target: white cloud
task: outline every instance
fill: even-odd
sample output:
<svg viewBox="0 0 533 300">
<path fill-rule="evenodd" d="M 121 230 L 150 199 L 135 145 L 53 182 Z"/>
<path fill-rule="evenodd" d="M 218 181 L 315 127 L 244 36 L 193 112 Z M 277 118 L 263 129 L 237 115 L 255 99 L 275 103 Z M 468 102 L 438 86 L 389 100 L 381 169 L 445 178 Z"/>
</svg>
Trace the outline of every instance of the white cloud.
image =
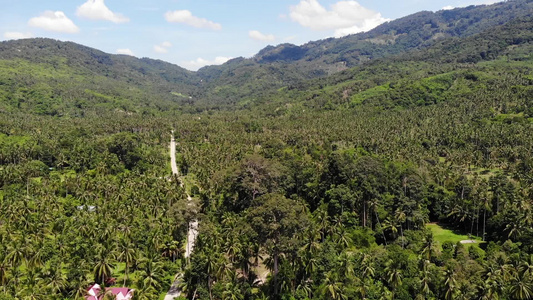
<svg viewBox="0 0 533 300">
<path fill-rule="evenodd" d="M 9 40 L 14 40 L 21 39 L 32 38 L 33 36 L 33 34 L 28 32 L 27 33 L 17 32 L 5 32 L 3 37 Z"/>
<path fill-rule="evenodd" d="M 173 47 L 172 46 L 172 44 L 170 42 L 166 41 L 158 45 L 154 45 L 154 47 L 153 47 L 155 52 L 163 54 L 166 53 L 168 53 L 169 48 Z"/>
<path fill-rule="evenodd" d="M 89 0 L 77 8 L 76 15 L 80 17 L 92 20 L 105 20 L 110 21 L 116 23 L 122 23 L 127 22 L 130 20 L 121 14 L 115 13 L 113 12 L 105 5 L 104 0 Z"/>
<path fill-rule="evenodd" d="M 155 52 L 162 54 L 168 53 L 168 49 L 159 45 L 154 45 L 153 49 L 154 49 Z"/>
<path fill-rule="evenodd" d="M 117 49 L 116 52 L 117 54 L 121 54 L 126 55 L 134 56 L 134 53 L 129 49 Z"/>
<path fill-rule="evenodd" d="M 452 6 L 449 5 L 444 7 L 443 6 L 442 10 L 451 10 L 455 8 L 456 7 Z"/>
<path fill-rule="evenodd" d="M 233 58 L 229 57 L 217 57 L 213 60 L 208 60 L 201 58 L 196 59 L 196 60 L 185 62 L 183 63 L 183 67 L 187 68 L 187 69 L 195 71 L 205 66 L 210 65 L 219 65 L 223 64 Z"/>
<path fill-rule="evenodd" d="M 301 0 L 299 4 L 290 7 L 290 16 L 292 20 L 303 26 L 316 30 L 334 30 L 337 37 L 369 30 L 389 20 L 385 18 L 378 12 L 365 8 L 355 1 L 340 1 L 332 5 L 329 10 L 324 7 L 316 0 Z"/>
<path fill-rule="evenodd" d="M 165 18 L 168 22 L 175 23 L 183 23 L 193 27 L 199 28 L 203 28 L 215 30 L 221 30 L 222 28 L 221 24 L 216 23 L 203 18 L 198 18 L 200 17 L 193 16 L 191 12 L 187 10 L 177 10 L 175 11 L 169 11 L 165 14 Z"/>
<path fill-rule="evenodd" d="M 49 31 L 61 32 L 66 33 L 75 33 L 79 32 L 79 28 L 61 11 L 45 11 L 38 17 L 31 18 L 28 22 L 29 26 L 36 27 Z"/>
<path fill-rule="evenodd" d="M 273 41 L 275 40 L 275 36 L 271 34 L 264 34 L 256 30 L 252 30 L 250 31 L 249 32 L 249 37 L 255 40 L 260 41 Z"/>
</svg>

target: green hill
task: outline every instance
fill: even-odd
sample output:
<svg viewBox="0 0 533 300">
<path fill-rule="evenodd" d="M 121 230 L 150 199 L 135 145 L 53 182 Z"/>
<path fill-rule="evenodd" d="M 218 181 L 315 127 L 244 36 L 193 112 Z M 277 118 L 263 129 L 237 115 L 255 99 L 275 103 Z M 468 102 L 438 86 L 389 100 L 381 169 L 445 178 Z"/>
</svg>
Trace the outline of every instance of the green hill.
<svg viewBox="0 0 533 300">
<path fill-rule="evenodd" d="M 205 67 L 196 72 L 191 72 L 172 64 L 146 58 L 139 59 L 124 55 L 113 55 L 69 42 L 61 42 L 48 39 L 30 39 L 0 43 L 0 54 L 2 93 L 2 110 L 27 109 L 39 114 L 62 115 L 79 115 L 83 109 L 110 110 L 152 114 L 158 111 L 182 110 L 193 111 L 215 108 L 233 109 L 236 104 L 252 102 L 266 95 L 271 95 L 281 88 L 289 88 L 309 85 L 308 81 L 319 77 L 319 81 L 344 80 L 346 75 L 357 71 L 358 66 L 373 66 L 374 62 L 393 57 L 390 61 L 409 60 L 433 62 L 447 62 L 468 63 L 492 59 L 506 46 L 523 44 L 529 41 L 528 29 L 522 27 L 519 34 L 503 26 L 514 20 L 530 16 L 533 9 L 533 3 L 528 0 L 514 0 L 487 6 L 473 6 L 465 8 L 435 12 L 422 12 L 386 23 L 370 31 L 337 39 L 329 39 L 313 42 L 300 46 L 288 44 L 267 47 L 250 59 L 236 58 L 220 66 Z M 507 40 L 500 31 L 506 28 L 511 37 L 524 40 Z"/>
<path fill-rule="evenodd" d="M 0 43 L 0 83 L 5 88 L 1 89 L 3 100 L 0 107 L 5 110 L 21 109 L 49 115 L 77 115 L 86 109 L 109 110 L 121 110 L 127 112 L 149 113 L 176 109 L 176 102 L 182 103 L 190 100 L 189 97 L 198 97 L 198 87 L 200 80 L 194 73 L 165 62 L 145 58 L 139 59 L 124 55 L 113 55 L 69 42 L 63 42 L 47 39 L 29 39 Z M 187 97 L 175 96 L 179 92 Z"/>
<path fill-rule="evenodd" d="M 235 59 L 221 66 L 205 67 L 197 72 L 204 78 L 210 87 L 209 97 L 218 103 L 225 102 L 234 103 L 243 97 L 251 96 L 256 97 L 269 90 L 274 90 L 282 87 L 300 83 L 308 79 L 325 77 L 360 65 L 364 65 L 377 59 L 395 56 L 417 50 L 424 49 L 451 39 L 459 39 L 486 32 L 490 32 L 490 28 L 500 26 L 514 19 L 530 16 L 533 9 L 533 2 L 528 0 L 502 2 L 488 6 L 477 6 L 434 12 L 421 12 L 383 24 L 370 31 L 341 38 L 333 38 L 311 42 L 301 46 L 287 44 L 266 47 L 251 59 Z"/>
</svg>

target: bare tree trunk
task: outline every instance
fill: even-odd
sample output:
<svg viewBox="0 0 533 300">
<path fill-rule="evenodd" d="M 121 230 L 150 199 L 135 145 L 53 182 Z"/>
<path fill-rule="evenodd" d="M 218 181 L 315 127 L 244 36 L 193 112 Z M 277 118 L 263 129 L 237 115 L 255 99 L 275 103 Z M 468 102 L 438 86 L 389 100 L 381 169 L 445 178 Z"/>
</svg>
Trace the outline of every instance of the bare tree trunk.
<svg viewBox="0 0 533 300">
<path fill-rule="evenodd" d="M 126 282 L 128 274 L 128 266 L 126 262 L 125 270 L 124 283 L 124 287 L 126 286 Z"/>
<path fill-rule="evenodd" d="M 486 218 L 486 208 L 484 208 L 484 212 L 483 227 L 483 233 L 482 240 L 485 241 L 485 234 Z"/>
<path fill-rule="evenodd" d="M 212 286 L 211 277 L 209 274 L 208 279 L 208 284 L 209 292 L 210 300 L 213 300 L 212 293 Z"/>
<path fill-rule="evenodd" d="M 405 248 L 404 243 L 403 227 L 401 224 L 400 227 L 401 231 L 402 243 L 402 249 L 403 249 Z"/>
<path fill-rule="evenodd" d="M 367 201 L 363 200 L 363 227 L 366 228 L 366 202 Z"/>
<path fill-rule="evenodd" d="M 477 210 L 476 226 L 476 236 L 479 236 L 479 218 L 480 220 L 479 216 L 480 212 L 479 206 Z"/>
<path fill-rule="evenodd" d="M 472 214 L 472 219 L 470 231 L 470 235 L 473 235 L 473 231 L 475 220 L 475 211 L 473 211 Z"/>
<path fill-rule="evenodd" d="M 279 271 L 278 268 L 278 254 L 276 251 L 274 254 L 274 294 L 276 295 L 278 294 L 278 290 L 277 277 Z"/>
</svg>

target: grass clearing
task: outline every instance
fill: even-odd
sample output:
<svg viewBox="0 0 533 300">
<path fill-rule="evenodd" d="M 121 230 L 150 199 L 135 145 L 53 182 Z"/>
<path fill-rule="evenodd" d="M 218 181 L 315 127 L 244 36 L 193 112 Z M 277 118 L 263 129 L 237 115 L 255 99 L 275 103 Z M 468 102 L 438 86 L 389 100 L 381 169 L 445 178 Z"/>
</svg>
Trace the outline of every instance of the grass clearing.
<svg viewBox="0 0 533 300">
<path fill-rule="evenodd" d="M 190 98 L 190 97 L 181 93 L 177 92 L 171 92 L 172 95 L 183 98 Z"/>
<path fill-rule="evenodd" d="M 438 224 L 430 223 L 432 224 L 426 224 L 426 228 L 428 228 L 432 231 L 434 239 L 441 245 L 445 242 L 448 241 L 455 243 L 465 240 L 473 240 L 477 243 L 464 244 L 467 248 L 475 244 L 479 244 L 484 243 L 480 237 L 466 235 L 457 233 L 457 232 L 450 229 L 444 227 Z"/>
</svg>

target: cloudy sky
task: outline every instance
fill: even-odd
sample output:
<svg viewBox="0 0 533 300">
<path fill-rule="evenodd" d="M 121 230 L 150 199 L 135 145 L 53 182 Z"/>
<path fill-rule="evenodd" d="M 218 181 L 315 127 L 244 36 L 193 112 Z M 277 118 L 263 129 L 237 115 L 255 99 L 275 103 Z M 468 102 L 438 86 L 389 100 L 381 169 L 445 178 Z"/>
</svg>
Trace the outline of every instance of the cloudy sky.
<svg viewBox="0 0 533 300">
<path fill-rule="evenodd" d="M 369 30 L 382 23 L 423 10 L 436 11 L 445 8 L 461 7 L 474 4 L 491 4 L 497 0 L 342 0 L 271 0 L 267 1 L 251 0 L 55 0 L 0 0 L 0 39 L 5 40 L 33 37 L 47 37 L 67 41 L 72 41 L 108 52 L 160 59 L 194 70 L 206 65 L 223 63 L 230 58 L 242 56 L 250 57 L 266 46 L 289 42 L 300 45 L 312 40 L 341 36 Z"/>
</svg>

